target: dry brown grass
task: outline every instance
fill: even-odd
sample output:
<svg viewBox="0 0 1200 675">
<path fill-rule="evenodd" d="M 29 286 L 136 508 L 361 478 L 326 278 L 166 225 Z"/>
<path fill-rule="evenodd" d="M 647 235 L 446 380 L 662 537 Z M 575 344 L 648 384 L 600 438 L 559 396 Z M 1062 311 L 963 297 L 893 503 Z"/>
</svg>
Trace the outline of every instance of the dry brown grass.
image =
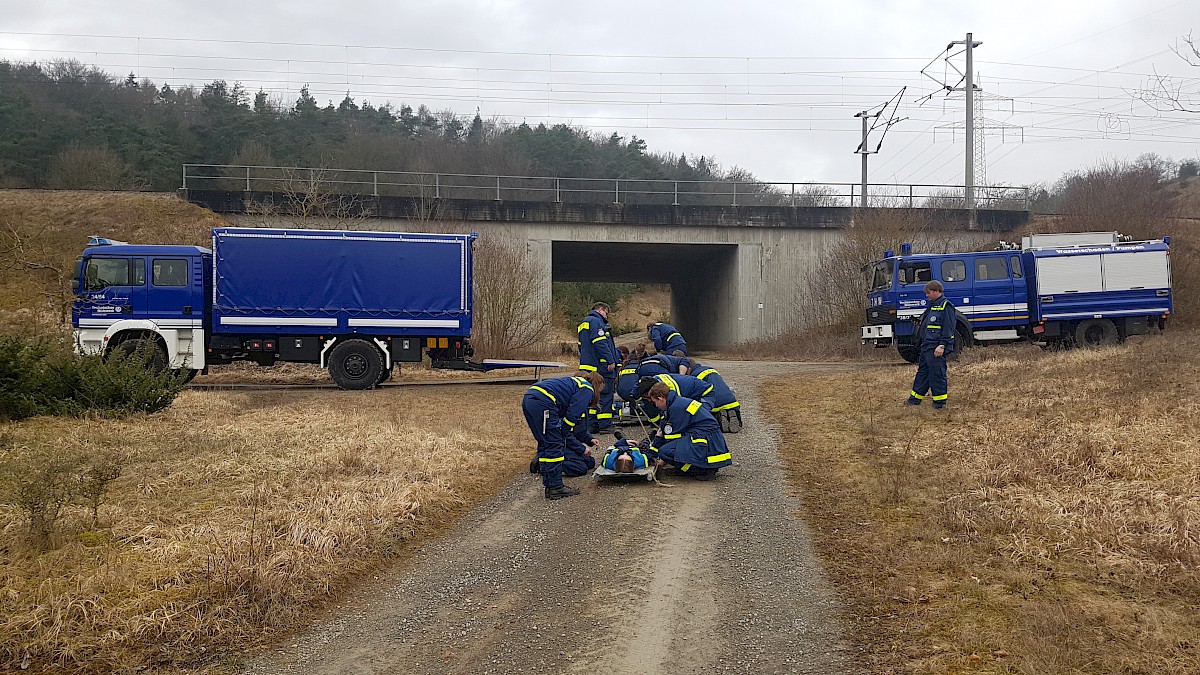
<svg viewBox="0 0 1200 675">
<path fill-rule="evenodd" d="M 73 261 L 80 255 L 90 234 L 134 243 L 210 245 L 210 228 L 228 224 L 214 213 L 183 201 L 172 195 L 148 193 L 49 191 L 35 190 L 0 190 L 0 292 L 0 330 L 61 334 L 67 317 L 63 311 L 70 301 L 69 275 Z"/>
<path fill-rule="evenodd" d="M 100 528 L 91 528 L 90 514 L 75 510 L 62 522 L 52 550 L 39 554 L 23 544 L 25 526 L 17 512 L 0 507 L 0 670 L 110 672 L 201 660 L 223 647 L 257 642 L 286 627 L 365 572 L 399 560 L 405 544 L 437 531 L 508 482 L 529 458 L 531 447 L 517 405 L 523 385 L 466 386 L 443 389 L 395 389 L 367 392 L 311 391 L 278 393 L 184 392 L 164 414 L 101 422 L 40 418 L 3 427 L 14 448 L 61 445 L 124 451 L 129 460 L 99 511 Z"/>
<path fill-rule="evenodd" d="M 876 672 L 1200 673 L 1200 619 L 1195 610 L 1200 598 L 1200 377 L 1200 334 L 1178 333 L 1145 338 L 1105 350 L 1044 353 L 1028 345 L 974 349 L 952 366 L 949 411 L 902 407 L 915 369 L 897 366 L 815 378 L 810 375 L 776 381 L 764 389 L 768 411 L 788 429 L 781 450 L 824 559 L 841 588 L 852 615 L 855 634 Z"/>
</svg>

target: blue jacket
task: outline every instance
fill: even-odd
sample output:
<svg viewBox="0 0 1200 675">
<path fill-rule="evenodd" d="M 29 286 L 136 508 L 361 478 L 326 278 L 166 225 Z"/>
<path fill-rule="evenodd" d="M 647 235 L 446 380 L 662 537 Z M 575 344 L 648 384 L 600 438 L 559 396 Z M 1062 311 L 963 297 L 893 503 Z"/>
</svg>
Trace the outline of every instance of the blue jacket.
<svg viewBox="0 0 1200 675">
<path fill-rule="evenodd" d="M 701 402 L 708 409 L 712 409 L 712 401 L 710 397 L 713 390 L 713 386 L 693 376 L 674 373 L 655 375 L 656 379 L 666 384 L 673 393 L 681 397 Z M 658 423 L 662 417 L 664 413 L 651 403 L 647 402 L 643 408 L 651 422 Z"/>
<path fill-rule="evenodd" d="M 741 407 L 735 395 L 719 373 L 714 369 L 700 366 L 698 370 L 694 368 L 693 373 L 695 377 L 711 385 L 711 390 L 706 397 L 711 400 L 713 412 Z"/>
<path fill-rule="evenodd" d="M 636 396 L 637 385 L 639 377 L 638 372 L 638 363 L 625 363 L 619 367 L 616 384 L 616 394 L 624 401 L 633 401 Z"/>
<path fill-rule="evenodd" d="M 591 443 L 592 437 L 587 433 L 586 416 L 594 394 L 594 390 L 590 382 L 581 377 L 557 377 L 538 382 L 527 390 L 526 396 L 534 398 L 555 416 L 563 420 L 567 430 L 584 443 Z"/>
<path fill-rule="evenodd" d="M 716 419 L 700 402 L 679 396 L 672 391 L 667 396 L 667 408 L 664 412 L 667 419 L 659 434 L 652 443 L 651 450 L 657 452 L 660 458 L 682 468 L 693 466 L 708 468 L 718 468 L 732 464 L 731 455 Z"/>
<path fill-rule="evenodd" d="M 929 304 L 921 316 L 918 331 L 920 338 L 920 347 L 922 351 L 932 350 L 941 344 L 947 353 L 954 350 L 954 333 L 956 326 L 956 311 L 952 303 L 945 296 Z"/>
<path fill-rule="evenodd" d="M 652 341 L 657 352 L 661 354 L 668 354 L 677 349 L 686 353 L 687 351 L 686 342 L 683 337 L 673 326 L 661 322 L 653 324 L 648 333 L 649 337 Z"/>
<path fill-rule="evenodd" d="M 580 361 L 580 370 L 597 372 L 605 378 L 616 378 L 615 366 L 620 363 L 620 355 L 611 336 L 606 319 L 597 311 L 592 310 L 578 326 L 578 345 Z M 608 368 L 609 364 L 615 367 L 611 372 Z"/>
</svg>

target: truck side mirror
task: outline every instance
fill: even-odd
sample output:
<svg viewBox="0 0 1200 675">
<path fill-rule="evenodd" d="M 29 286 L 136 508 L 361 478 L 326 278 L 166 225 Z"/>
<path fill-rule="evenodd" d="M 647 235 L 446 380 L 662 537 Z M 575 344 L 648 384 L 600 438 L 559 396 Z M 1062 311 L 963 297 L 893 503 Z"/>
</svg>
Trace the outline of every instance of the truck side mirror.
<svg viewBox="0 0 1200 675">
<path fill-rule="evenodd" d="M 78 278 L 72 278 L 72 291 L 77 293 L 80 289 L 80 283 Z"/>
</svg>

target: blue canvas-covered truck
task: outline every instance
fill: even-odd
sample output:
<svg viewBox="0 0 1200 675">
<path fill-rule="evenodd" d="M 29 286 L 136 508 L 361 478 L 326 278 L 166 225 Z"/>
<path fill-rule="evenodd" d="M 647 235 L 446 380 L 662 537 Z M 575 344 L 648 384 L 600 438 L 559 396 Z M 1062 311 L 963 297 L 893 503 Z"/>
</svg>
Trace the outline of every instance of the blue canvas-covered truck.
<svg viewBox="0 0 1200 675">
<path fill-rule="evenodd" d="M 117 351 L 148 354 L 153 366 L 194 374 L 215 365 L 247 360 L 262 365 L 291 362 L 316 364 L 328 369 L 334 382 L 344 389 L 369 389 L 387 379 L 395 362 L 419 362 L 426 352 L 435 367 L 482 371 L 484 366 L 471 361 L 473 235 L 223 227 L 212 230 L 212 247 L 137 245 L 94 238 L 75 266 L 73 324 L 78 351 L 104 355 Z"/>
<path fill-rule="evenodd" d="M 939 280 L 958 312 L 954 337 L 959 348 L 984 341 L 1003 342 L 1028 340 L 1050 347 L 1094 346 L 1119 342 L 1130 336 L 1163 329 L 1173 310 L 1170 264 L 1169 239 L 1132 242 L 1114 232 L 1037 235 L 1022 238 L 1021 246 L 1003 244 L 997 250 L 954 254 L 913 254 L 907 244 L 898 256 L 886 251 L 883 259 L 864 266 L 868 283 L 867 325 L 861 328 L 861 339 L 878 347 L 895 346 L 906 361 L 915 362 L 919 359 L 917 324 L 926 304 L 923 287 L 930 280 Z"/>
</svg>

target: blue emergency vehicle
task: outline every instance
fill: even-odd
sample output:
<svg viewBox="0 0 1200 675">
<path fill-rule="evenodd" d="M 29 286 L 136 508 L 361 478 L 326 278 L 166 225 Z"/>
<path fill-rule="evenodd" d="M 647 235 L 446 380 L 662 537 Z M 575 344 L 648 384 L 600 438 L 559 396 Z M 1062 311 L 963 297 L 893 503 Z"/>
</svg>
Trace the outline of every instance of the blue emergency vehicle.
<svg viewBox="0 0 1200 675">
<path fill-rule="evenodd" d="M 288 362 L 319 364 L 342 389 L 368 389 L 388 378 L 395 362 L 419 362 L 426 352 L 435 367 L 482 371 L 484 366 L 471 361 L 473 235 L 225 227 L 212 230 L 212 247 L 137 245 L 94 238 L 75 265 L 73 323 L 77 349 L 85 353 L 109 354 L 114 350 L 149 353 L 153 366 L 194 374 L 214 365 L 246 360 L 264 365 Z"/>
<path fill-rule="evenodd" d="M 1125 337 L 1163 329 L 1173 309 L 1170 263 L 1169 238 L 1135 242 L 1114 232 L 1027 235 L 1020 244 L 1002 244 L 997 250 L 949 254 L 912 254 L 910 245 L 904 245 L 899 256 L 888 250 L 883 259 L 864 266 L 868 284 L 867 324 L 861 328 L 862 341 L 880 347 L 895 346 L 905 361 L 918 361 L 917 324 L 926 304 L 923 288 L 928 281 L 941 280 L 947 296 L 958 311 L 955 332 L 956 349 L 983 342 L 1033 341 L 1047 347 L 1094 346 L 1121 342 Z"/>
</svg>

